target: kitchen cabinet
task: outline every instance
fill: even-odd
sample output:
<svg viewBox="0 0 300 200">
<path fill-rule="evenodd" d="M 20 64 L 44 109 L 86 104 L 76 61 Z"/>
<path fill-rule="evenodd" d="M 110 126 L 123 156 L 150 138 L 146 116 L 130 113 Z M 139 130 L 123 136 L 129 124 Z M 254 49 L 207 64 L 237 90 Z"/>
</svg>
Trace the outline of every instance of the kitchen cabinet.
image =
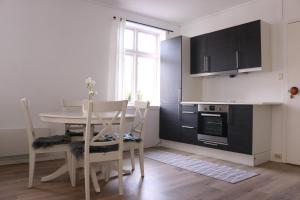
<svg viewBox="0 0 300 200">
<path fill-rule="evenodd" d="M 253 122 L 253 106 L 251 105 L 230 105 L 229 107 L 228 128 L 228 150 L 230 151 L 247 154 L 251 155 L 252 153 L 252 144 Z"/>
<path fill-rule="evenodd" d="M 262 66 L 262 57 L 261 52 L 262 54 L 261 41 L 261 22 L 259 21 L 255 21 L 242 25 L 238 26 L 234 29 L 236 29 L 237 44 L 238 68 L 241 69 L 255 68 L 261 66 Z"/>
<path fill-rule="evenodd" d="M 197 142 L 197 137 L 198 117 L 198 113 L 197 108 L 198 110 L 198 106 L 197 104 L 194 104 L 190 105 L 182 105 L 181 114 L 181 137 L 180 141 L 184 143 L 192 144 L 196 144 Z"/>
<path fill-rule="evenodd" d="M 161 42 L 161 69 L 160 80 L 161 84 L 160 93 L 160 138 L 170 140 L 179 141 L 180 135 L 180 108 L 179 104 L 181 100 L 181 59 L 182 37 L 178 37 L 167 40 Z"/>
<path fill-rule="evenodd" d="M 202 76 L 222 74 L 235 74 L 245 72 L 264 70 L 269 70 L 271 66 L 270 45 L 270 34 L 269 25 L 260 20 L 255 21 L 206 34 L 197 36 L 191 38 L 191 62 L 190 71 L 192 76 Z"/>
<path fill-rule="evenodd" d="M 190 49 L 191 55 L 191 70 L 190 68 L 191 74 L 193 74 L 205 73 L 209 72 L 208 68 L 206 64 L 207 58 L 207 46 L 206 41 L 207 43 L 207 39 L 206 35 L 202 35 L 195 37 L 191 38 L 191 51 Z"/>
<path fill-rule="evenodd" d="M 236 51 L 237 47 L 235 32 L 235 28 L 228 28 L 230 29 L 226 29 L 211 33 L 212 34 L 207 34 L 207 59 L 206 64 L 209 72 L 215 73 L 216 72 L 233 71 L 234 74 L 237 69 L 236 55 Z"/>
<path fill-rule="evenodd" d="M 187 136 L 191 138 L 195 136 L 190 129 L 182 131 L 181 125 L 182 115 L 180 102 L 183 100 L 194 100 L 199 99 L 201 93 L 199 89 L 201 85 L 201 80 L 193 78 L 189 76 L 190 62 L 190 38 L 179 36 L 161 42 L 161 44 L 160 85 L 160 138 L 175 141 L 182 141 L 190 143 L 193 139 L 187 139 L 181 135 Z M 182 120 L 186 120 L 185 115 Z"/>
</svg>

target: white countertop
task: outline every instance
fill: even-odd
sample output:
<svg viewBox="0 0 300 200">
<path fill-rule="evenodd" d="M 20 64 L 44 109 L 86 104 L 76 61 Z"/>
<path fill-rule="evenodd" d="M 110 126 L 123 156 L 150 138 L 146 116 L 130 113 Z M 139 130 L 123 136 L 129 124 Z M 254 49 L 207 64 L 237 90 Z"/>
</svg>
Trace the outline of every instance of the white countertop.
<svg viewBox="0 0 300 200">
<path fill-rule="evenodd" d="M 283 103 L 281 102 L 266 102 L 268 101 L 264 102 L 242 102 L 230 101 L 226 102 L 216 101 L 194 101 L 196 102 L 188 101 L 184 101 L 180 103 L 183 104 L 214 104 L 225 105 L 223 104 L 228 105 L 280 105 Z"/>
</svg>

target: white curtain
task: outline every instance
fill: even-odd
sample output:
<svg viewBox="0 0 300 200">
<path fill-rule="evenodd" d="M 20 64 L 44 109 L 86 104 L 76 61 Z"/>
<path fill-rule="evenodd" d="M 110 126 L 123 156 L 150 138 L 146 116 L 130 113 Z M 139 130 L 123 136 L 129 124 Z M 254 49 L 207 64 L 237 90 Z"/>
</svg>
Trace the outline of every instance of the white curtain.
<svg viewBox="0 0 300 200">
<path fill-rule="evenodd" d="M 123 75 L 123 69 L 125 57 L 124 41 L 124 37 L 125 25 L 126 21 L 124 18 L 116 17 L 117 18 L 113 19 L 113 24 L 111 33 L 109 59 L 108 81 L 108 96 L 108 100 L 122 100 L 123 83 L 122 79 Z"/>
</svg>

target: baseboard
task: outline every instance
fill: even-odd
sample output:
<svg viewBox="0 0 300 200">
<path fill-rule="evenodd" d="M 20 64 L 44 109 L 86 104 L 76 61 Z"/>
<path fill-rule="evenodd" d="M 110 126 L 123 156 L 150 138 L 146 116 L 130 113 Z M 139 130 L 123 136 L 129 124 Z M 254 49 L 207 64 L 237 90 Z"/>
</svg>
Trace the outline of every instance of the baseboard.
<svg viewBox="0 0 300 200">
<path fill-rule="evenodd" d="M 160 146 L 166 147 L 191 153 L 200 155 L 214 158 L 228 161 L 236 163 L 243 164 L 249 166 L 255 166 L 264 162 L 269 161 L 267 160 L 266 159 L 267 154 L 258 155 L 252 156 L 254 155 L 249 155 L 237 153 L 226 151 L 215 149 L 208 148 L 194 145 L 187 144 L 171 141 L 165 140 L 161 140 L 161 142 Z"/>
<path fill-rule="evenodd" d="M 10 156 L 0 157 L 0 166 L 3 165 L 19 164 L 24 163 L 28 163 L 29 157 L 28 155 L 13 155 L 15 156 Z M 64 157 L 64 155 L 60 153 L 46 153 L 44 154 L 37 154 L 36 160 L 37 162 L 44 161 L 55 160 L 59 159 L 63 159 Z"/>
<path fill-rule="evenodd" d="M 269 151 L 264 152 L 258 153 L 254 155 L 255 159 L 254 157 L 254 165 L 256 166 L 266 162 L 270 160 L 270 158 L 271 152 Z"/>
</svg>

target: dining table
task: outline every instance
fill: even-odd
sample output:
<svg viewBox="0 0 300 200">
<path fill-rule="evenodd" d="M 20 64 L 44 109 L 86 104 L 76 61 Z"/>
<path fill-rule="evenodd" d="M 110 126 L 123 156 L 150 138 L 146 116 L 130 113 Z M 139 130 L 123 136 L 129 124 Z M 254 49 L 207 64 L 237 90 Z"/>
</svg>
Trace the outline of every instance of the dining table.
<svg viewBox="0 0 300 200">
<path fill-rule="evenodd" d="M 47 112 L 41 113 L 39 114 L 40 118 L 41 121 L 50 123 L 67 124 L 75 124 L 82 125 L 86 124 L 86 122 L 87 118 L 86 113 L 80 112 L 71 112 L 64 111 L 60 112 Z M 59 168 L 55 171 L 49 175 L 42 177 L 41 180 L 42 182 L 46 182 L 57 178 L 66 173 L 68 173 L 69 169 L 66 163 Z M 91 125 L 101 125 L 102 121 L 96 116 L 98 115 L 92 114 L 91 119 Z M 126 113 L 125 116 L 125 124 L 130 123 L 134 121 L 135 115 Z M 100 115 L 102 119 L 111 119 L 115 116 L 111 113 L 105 113 L 104 115 Z M 120 117 L 117 117 L 114 122 L 114 124 L 116 124 L 120 123 Z"/>
</svg>

